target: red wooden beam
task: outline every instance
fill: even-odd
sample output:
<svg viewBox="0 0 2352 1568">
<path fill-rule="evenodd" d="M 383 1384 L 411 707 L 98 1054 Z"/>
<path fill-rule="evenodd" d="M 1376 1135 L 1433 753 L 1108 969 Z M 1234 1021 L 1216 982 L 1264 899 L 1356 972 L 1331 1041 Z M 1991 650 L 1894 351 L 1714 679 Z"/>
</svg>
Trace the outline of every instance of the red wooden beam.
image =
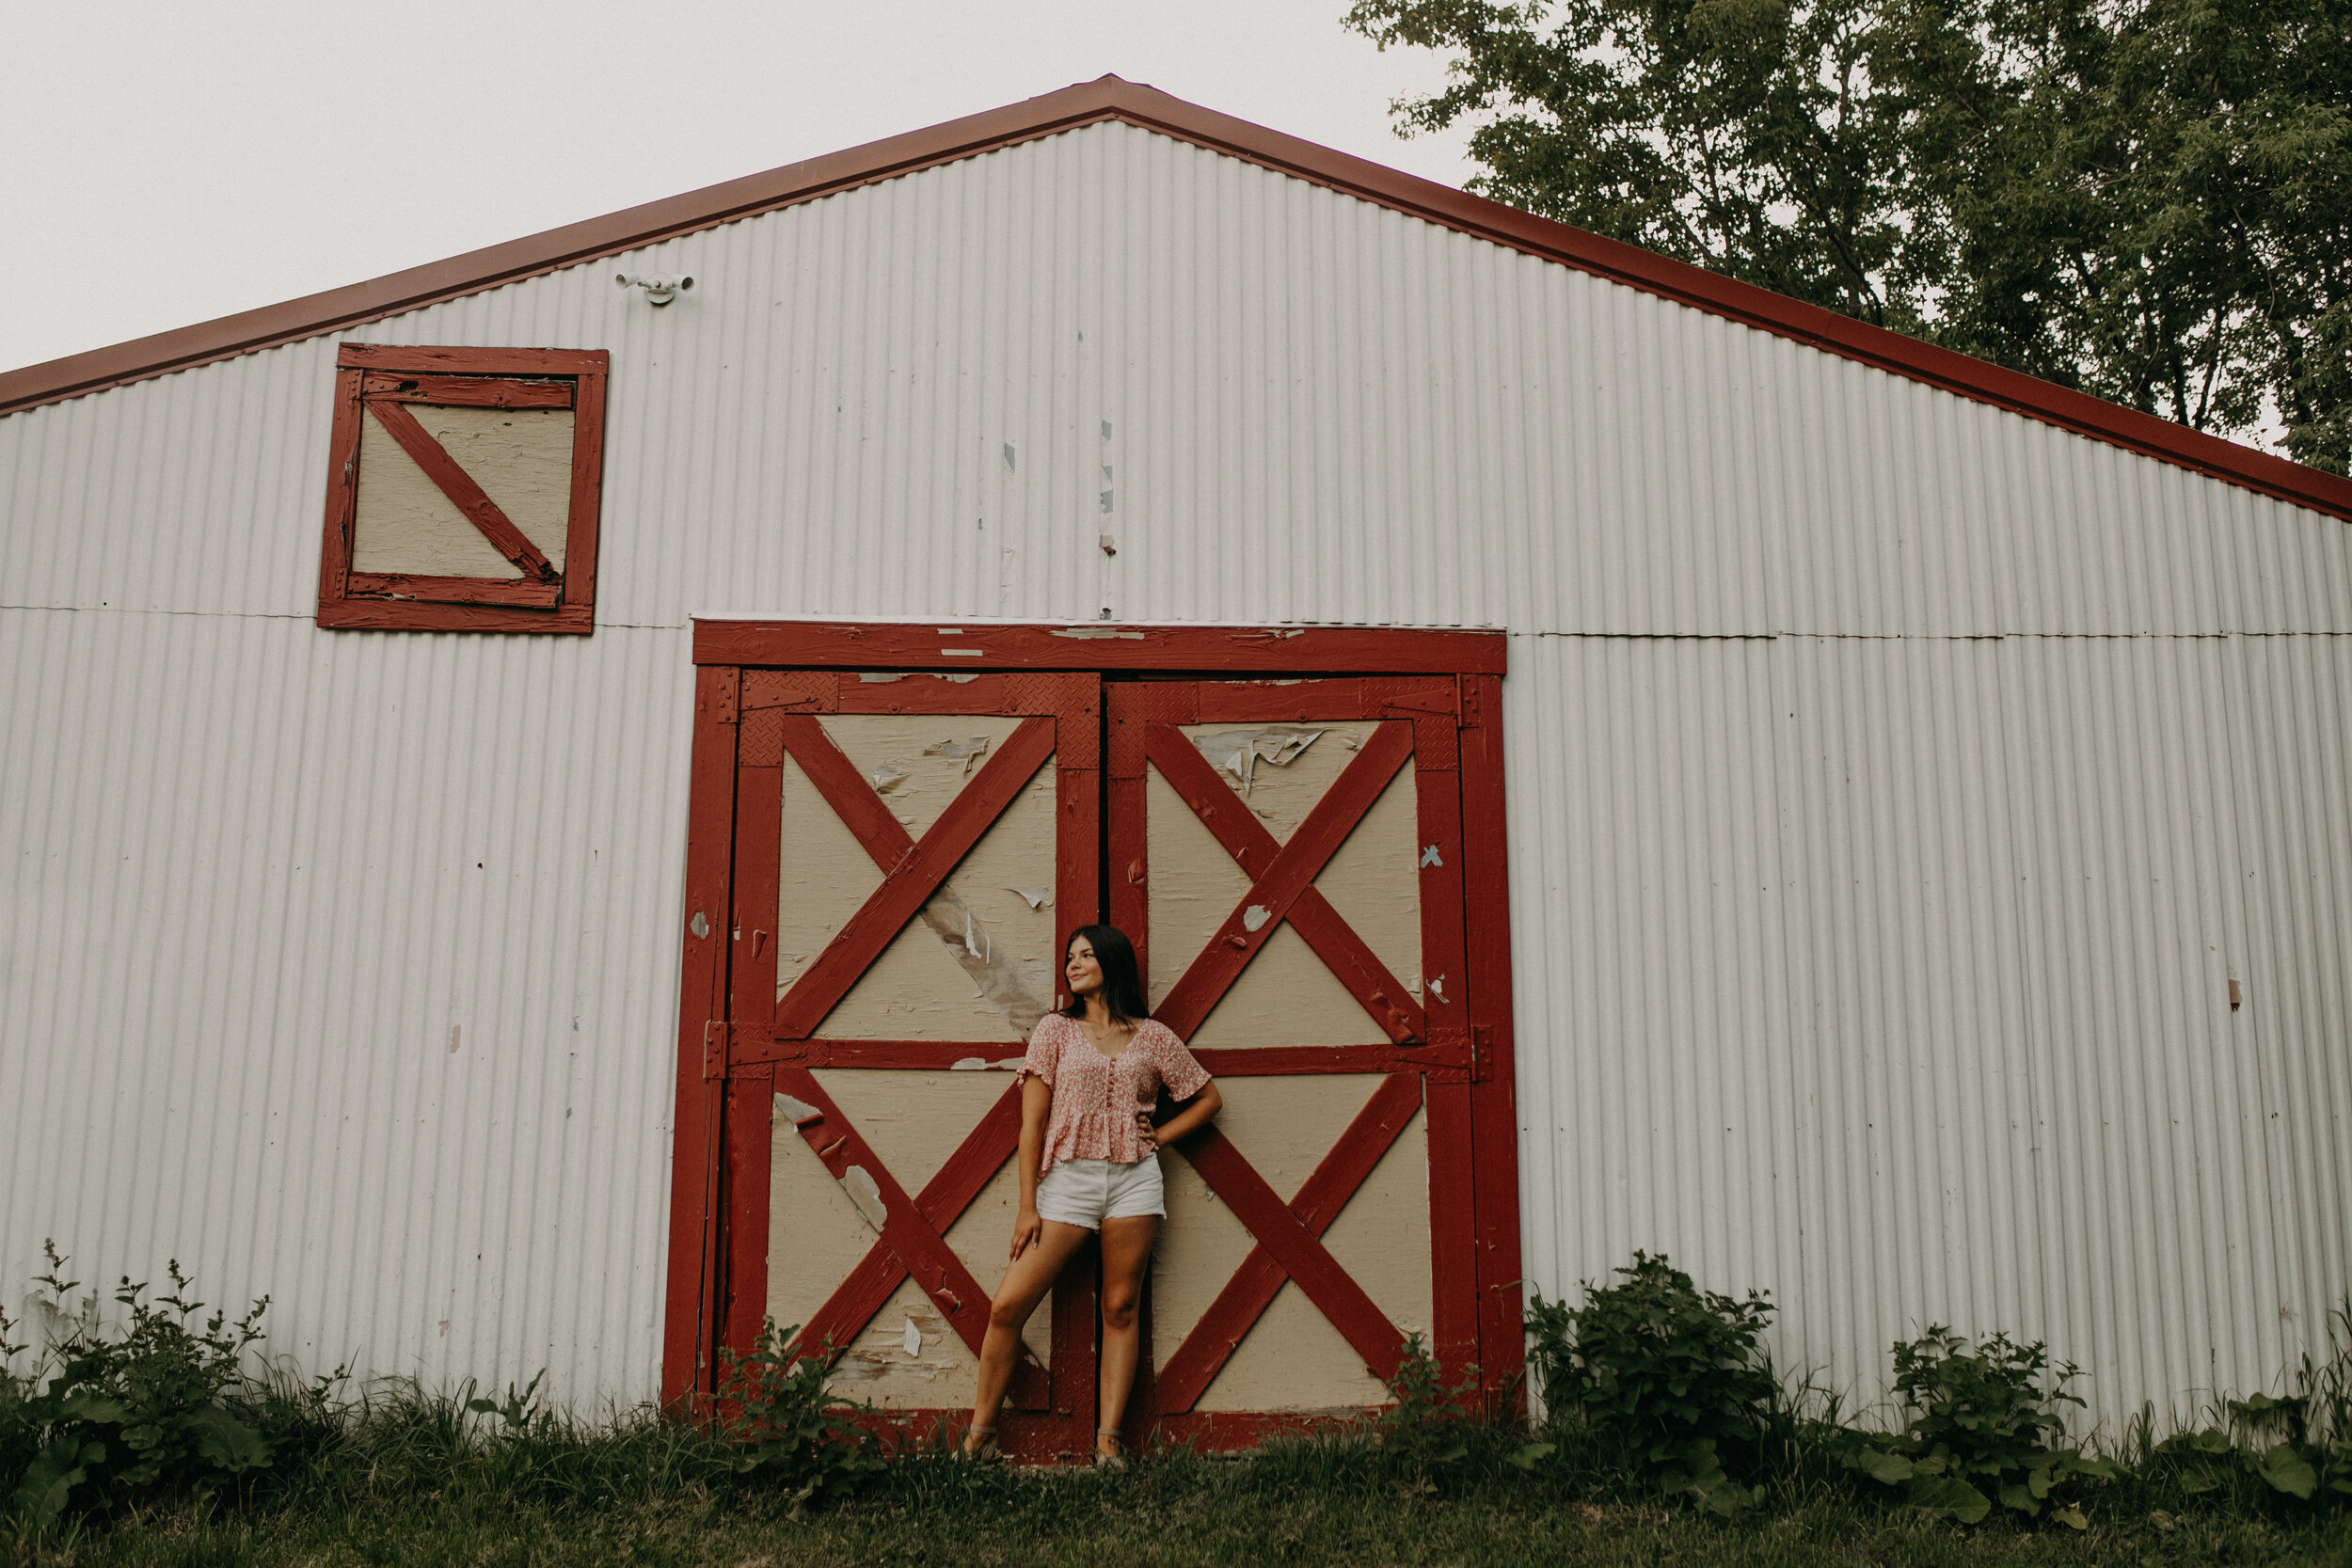
<svg viewBox="0 0 2352 1568">
<path fill-rule="evenodd" d="M 338 345 L 337 365 L 405 375 L 437 374 L 525 377 L 575 377 L 602 373 L 609 368 L 610 351 L 601 350 L 389 344 L 345 342 Z"/>
<path fill-rule="evenodd" d="M 1211 1188 L 1283 1271 L 1361 1356 L 1370 1371 L 1385 1381 L 1393 1377 L 1402 1360 L 1405 1338 L 1365 1292 L 1213 1123 L 1176 1146 Z"/>
<path fill-rule="evenodd" d="M 915 850 L 915 843 L 867 780 L 845 755 L 814 715 L 789 711 L 781 716 L 783 744 L 834 812 L 882 871 L 888 872 Z"/>
<path fill-rule="evenodd" d="M 1376 1022 L 1398 1042 L 1420 1037 L 1422 1019 L 1410 995 L 1311 884 L 1414 752 L 1410 725 L 1391 722 L 1380 724 L 1286 843 L 1277 846 L 1239 798 L 1224 785 L 1189 740 L 1172 727 L 1152 726 L 1145 739 L 1150 759 L 1254 881 L 1250 889 L 1164 1000 L 1158 1014 L 1182 1036 L 1197 1028 L 1280 923 L 1287 918 Z M 1253 931 L 1247 921 L 1252 908 L 1265 916 Z"/>
<path fill-rule="evenodd" d="M 1189 1412 L 1272 1301 L 1288 1275 L 1263 1243 L 1257 1243 L 1168 1360 L 1157 1370 L 1154 1411 L 1163 1415 Z M 1401 1074 L 1389 1078 L 1374 1093 L 1288 1206 L 1311 1236 L 1320 1239 L 1422 1106 L 1421 1085 L 1412 1076 Z"/>
<path fill-rule="evenodd" d="M 882 1241 L 976 1355 L 979 1353 L 987 1325 L 990 1296 L 944 1241 L 942 1231 L 895 1180 L 808 1069 L 781 1063 L 773 1069 L 775 1089 L 816 1108 L 819 1115 L 797 1124 L 800 1135 L 836 1180 L 847 1182 L 854 1166 L 874 1182 L 885 1216 L 880 1230 Z M 1042 1403 L 1044 1370 L 1026 1351 L 1016 1368 L 1015 1380 L 1030 1379 L 1022 1398 L 1029 1404 Z"/>
<path fill-rule="evenodd" d="M 571 475 L 564 578 L 565 603 L 559 614 L 577 617 L 591 630 L 597 578 L 603 466 L 607 411 L 608 353 L 598 351 L 582 356 L 586 361 L 577 372 Z"/>
<path fill-rule="evenodd" d="M 365 399 L 367 410 L 490 544 L 528 577 L 551 583 L 561 576 L 548 559 L 506 516 L 491 499 L 402 404 L 388 400 Z"/>
<path fill-rule="evenodd" d="M 914 1200 L 924 1222 L 944 1238 L 1005 1162 L 1017 1150 L 1021 1108 L 1019 1085 L 1009 1085 Z M 802 1327 L 800 1344 L 848 1346 L 882 1308 L 910 1272 L 888 1242 L 878 1241 L 846 1279 Z M 1025 1377 L 1017 1370 L 1013 1393 L 1015 1403 L 1031 1409 L 1043 1406 L 1046 1388 L 1042 1372 Z M 978 1303 L 984 1327 L 988 1297 Z M 809 1124 L 821 1132 L 827 1123 Z"/>
<path fill-rule="evenodd" d="M 690 1406 L 698 1394 L 707 1394 L 718 1335 L 717 1273 L 722 1217 L 717 1190 L 722 1141 L 721 1084 L 703 1077 L 704 1042 L 710 1021 L 725 1018 L 728 982 L 725 919 L 732 903 L 729 885 L 735 780 L 737 671 L 698 671 L 690 777 L 688 844 L 681 934 L 682 952 L 661 1399 Z"/>
<path fill-rule="evenodd" d="M 1056 723 L 1048 718 L 1031 718 L 1021 724 L 942 813 L 920 842 L 893 865 L 884 879 L 779 1002 L 776 1031 L 787 1036 L 809 1036 L 912 917 L 1052 753 Z"/>
<path fill-rule="evenodd" d="M 1505 672 L 1506 638 L 1499 631 L 1305 626 L 1248 627 L 964 623 L 961 625 L 696 619 L 693 656 L 699 664 L 889 670 L 976 670 L 1019 668 L 1074 672 L 1183 671 L 1296 675 L 1301 673 Z"/>
<path fill-rule="evenodd" d="M 335 397 L 330 431 L 329 475 L 326 502 L 326 526 L 322 551 L 318 602 L 320 624 L 326 626 L 330 608 L 344 598 L 349 573 L 356 501 L 358 457 L 363 425 L 359 393 L 362 372 L 355 369 L 339 369 L 336 373 Z"/>
<path fill-rule="evenodd" d="M 352 598 L 373 598 L 396 602 L 483 604 L 552 610 L 562 602 L 564 584 L 559 580 L 518 579 L 511 581 L 472 578 L 351 572 L 345 578 L 345 594 Z"/>
<path fill-rule="evenodd" d="M 509 409 L 568 409 L 575 405 L 574 383 L 564 380 L 523 380 L 511 378 L 430 373 L 405 374 L 381 371 L 364 372 L 361 388 L 364 398 L 448 406 L 464 406 Z"/>
<path fill-rule="evenodd" d="M 1471 969 L 1470 1001 L 1480 1059 L 1478 1081 L 1468 1087 L 1472 1130 L 1472 1196 L 1475 1213 L 1478 1280 L 1478 1352 L 1484 1384 L 1491 1396 L 1517 1398 L 1524 1354 L 1522 1283 L 1518 1174 L 1518 1132 L 1516 1108 L 1507 847 L 1500 681 L 1487 677 L 1465 679 L 1462 780 L 1466 875 L 1465 914 Z"/>
</svg>

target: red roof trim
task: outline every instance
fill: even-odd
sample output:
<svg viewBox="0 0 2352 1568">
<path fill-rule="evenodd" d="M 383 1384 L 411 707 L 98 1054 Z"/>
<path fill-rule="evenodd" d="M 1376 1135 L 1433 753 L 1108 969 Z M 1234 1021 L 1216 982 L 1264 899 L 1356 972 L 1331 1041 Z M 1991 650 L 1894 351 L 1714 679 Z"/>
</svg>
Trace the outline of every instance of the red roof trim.
<svg viewBox="0 0 2352 1568">
<path fill-rule="evenodd" d="M 349 326 L 1097 121 L 1120 120 L 1214 150 L 1926 384 L 2341 518 L 2352 520 L 2352 482 L 1849 318 L 1756 287 L 1189 103 L 1154 89 L 1108 76 L 994 110 L 658 201 L 370 281 L 0 374 L 0 416 Z"/>
</svg>

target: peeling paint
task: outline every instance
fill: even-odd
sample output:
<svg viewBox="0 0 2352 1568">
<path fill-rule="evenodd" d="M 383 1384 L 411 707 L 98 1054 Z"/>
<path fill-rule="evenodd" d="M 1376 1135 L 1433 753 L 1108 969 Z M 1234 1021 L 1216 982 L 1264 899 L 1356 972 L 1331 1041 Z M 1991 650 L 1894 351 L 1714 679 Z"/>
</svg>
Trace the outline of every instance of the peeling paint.
<svg viewBox="0 0 2352 1568">
<path fill-rule="evenodd" d="M 1450 999 L 1445 996 L 1443 990 L 1445 977 L 1442 974 L 1428 980 L 1426 986 L 1427 991 L 1440 1003 L 1450 1003 Z"/>
<path fill-rule="evenodd" d="M 821 1118 L 822 1113 L 816 1107 L 792 1096 L 779 1092 L 773 1095 L 773 1108 L 776 1115 L 797 1127 Z"/>
<path fill-rule="evenodd" d="M 870 776 L 872 784 L 877 794 L 888 795 L 911 776 L 910 770 L 892 765 L 885 765 L 875 769 Z"/>
<path fill-rule="evenodd" d="M 878 1183 L 873 1176 L 862 1165 L 850 1165 L 841 1179 L 841 1184 L 861 1214 L 878 1233 L 885 1229 L 888 1216 Z"/>
<path fill-rule="evenodd" d="M 1423 847 L 1419 863 L 1421 869 L 1435 866 L 1441 866 L 1443 863 L 1439 854 L 1438 847 L 1434 843 Z"/>
<path fill-rule="evenodd" d="M 1051 635 L 1076 640 L 1143 640 L 1145 634 L 1138 630 L 1094 626 L 1073 626 L 1052 630 Z"/>
<path fill-rule="evenodd" d="M 1041 768 L 872 966 L 818 1028 L 819 1037 L 969 1041 L 1025 1038 L 1050 1006 L 1057 969 L 1050 921 L 1040 919 L 1016 888 L 1051 888 L 1057 822 L 1055 774 Z M 881 871 L 787 757 L 784 791 L 786 816 L 779 882 L 779 951 L 819 954 L 881 879 Z M 883 799 L 917 838 L 967 784 L 961 757 L 919 754 L 941 737 L 938 717 L 861 716 L 831 719 L 827 730 L 867 781 L 883 768 L 905 768 L 911 775 Z M 956 727 L 988 736 L 993 752 L 1016 721 L 976 718 Z M 779 994 L 804 973 L 804 963 L 778 961 Z"/>
<path fill-rule="evenodd" d="M 1250 729 L 1223 731 L 1193 737 L 1195 746 L 1213 766 L 1232 774 L 1241 784 L 1246 799 L 1253 788 L 1255 767 L 1261 761 L 1276 767 L 1288 767 L 1325 731 L 1290 725 L 1271 725 Z"/>
<path fill-rule="evenodd" d="M 1042 909 L 1049 901 L 1049 890 L 1042 888 L 1016 887 L 1009 888 L 1026 902 L 1032 911 Z"/>
<path fill-rule="evenodd" d="M 922 1336 L 911 1316 L 903 1320 L 904 1327 L 901 1342 L 905 1354 L 911 1358 L 919 1357 L 922 1347 Z"/>
<path fill-rule="evenodd" d="M 897 682 L 907 677 L 901 673 L 877 672 L 863 672 L 857 676 L 861 683 L 871 684 L 883 684 Z"/>
<path fill-rule="evenodd" d="M 1243 913 L 1243 924 L 1245 930 L 1253 933 L 1262 928 L 1271 917 L 1268 910 L 1263 905 L 1252 904 Z"/>
<path fill-rule="evenodd" d="M 695 911 L 689 924 L 689 928 L 693 936 L 699 939 L 707 939 L 710 932 L 710 926 L 706 914 L 702 911 Z"/>
<path fill-rule="evenodd" d="M 1022 964 L 1009 953 L 1000 953 L 987 931 L 951 882 L 945 882 L 923 910 L 920 917 L 950 951 L 982 997 L 990 1003 L 1018 1034 L 1025 1037 L 1050 1008 L 1044 991 L 1046 981 L 1038 963 Z"/>
<path fill-rule="evenodd" d="M 958 1059 L 951 1064 L 951 1070 L 987 1070 L 991 1065 L 984 1057 L 972 1056 Z"/>
<path fill-rule="evenodd" d="M 964 772 L 968 775 L 975 761 L 989 751 L 990 742 L 987 736 L 974 736 L 967 738 L 948 738 L 934 743 L 924 748 L 923 755 L 961 761 Z M 953 653 L 961 650 L 943 650 L 943 653 Z"/>
</svg>

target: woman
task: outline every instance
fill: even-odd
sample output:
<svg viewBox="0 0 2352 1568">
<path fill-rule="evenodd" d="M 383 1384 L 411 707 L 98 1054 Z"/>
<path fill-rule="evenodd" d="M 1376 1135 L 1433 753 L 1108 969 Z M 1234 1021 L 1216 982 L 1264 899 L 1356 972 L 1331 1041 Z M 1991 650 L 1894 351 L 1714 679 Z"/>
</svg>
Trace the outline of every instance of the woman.
<svg viewBox="0 0 2352 1568">
<path fill-rule="evenodd" d="M 1097 1466 L 1124 1467 L 1118 1433 L 1140 1350 L 1136 1313 L 1145 1271 L 1166 1210 L 1157 1150 L 1200 1127 L 1222 1108 L 1219 1091 L 1172 1030 L 1149 1019 L 1133 945 L 1117 927 L 1096 924 L 1073 932 L 1066 950 L 1065 974 L 1071 1006 L 1040 1021 L 1017 1078 L 1024 1095 L 1019 1153 L 1019 1204 L 1007 1273 L 993 1297 L 979 1360 L 977 1399 L 962 1452 L 977 1459 L 994 1456 L 996 1419 L 1013 1370 L 1023 1325 L 1090 1231 L 1100 1232 L 1102 1270 Z M 1153 1127 L 1152 1113 L 1163 1087 L 1185 1107 L 1164 1126 Z"/>
</svg>

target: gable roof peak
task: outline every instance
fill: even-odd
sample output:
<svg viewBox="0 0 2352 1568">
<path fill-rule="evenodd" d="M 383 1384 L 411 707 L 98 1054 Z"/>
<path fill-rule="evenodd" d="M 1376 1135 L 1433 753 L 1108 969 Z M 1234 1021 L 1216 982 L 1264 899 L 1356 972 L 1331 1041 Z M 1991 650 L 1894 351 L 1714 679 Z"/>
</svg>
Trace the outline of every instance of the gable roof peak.
<svg viewBox="0 0 2352 1568">
<path fill-rule="evenodd" d="M 358 283 L 0 374 L 0 416 L 365 323 L 1092 123 L 1118 120 L 1194 144 L 1897 374 L 2340 518 L 2352 520 L 2352 482 L 1687 264 L 1195 104 L 1110 73 L 1025 101 Z"/>
</svg>

